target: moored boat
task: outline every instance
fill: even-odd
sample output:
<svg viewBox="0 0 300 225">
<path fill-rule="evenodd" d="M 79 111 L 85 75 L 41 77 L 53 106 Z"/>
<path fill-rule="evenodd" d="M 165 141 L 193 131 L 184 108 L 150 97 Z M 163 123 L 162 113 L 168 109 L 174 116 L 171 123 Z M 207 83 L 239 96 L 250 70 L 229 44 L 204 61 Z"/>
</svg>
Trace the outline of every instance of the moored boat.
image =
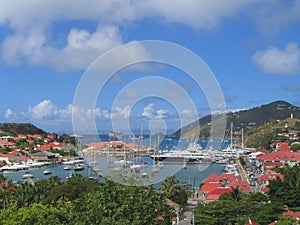
<svg viewBox="0 0 300 225">
<path fill-rule="evenodd" d="M 48 175 L 52 173 L 53 172 L 47 169 L 43 171 L 43 172 L 44 175 Z"/>
<path fill-rule="evenodd" d="M 65 165 L 67 166 L 64 166 L 64 170 L 71 170 L 73 168 L 69 165 Z"/>
<path fill-rule="evenodd" d="M 80 163 L 79 163 L 74 166 L 74 170 L 77 171 L 84 170 L 84 165 Z"/>
<path fill-rule="evenodd" d="M 32 178 L 34 177 L 34 174 L 30 172 L 27 172 L 23 175 L 22 176 L 23 179 Z"/>
</svg>

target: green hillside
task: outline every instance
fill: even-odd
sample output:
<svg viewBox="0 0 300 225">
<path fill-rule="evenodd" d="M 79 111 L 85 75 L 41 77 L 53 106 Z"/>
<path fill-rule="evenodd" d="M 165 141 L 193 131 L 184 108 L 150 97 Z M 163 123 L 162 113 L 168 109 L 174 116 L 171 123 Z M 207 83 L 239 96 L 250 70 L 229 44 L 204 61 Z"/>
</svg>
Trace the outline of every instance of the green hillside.
<svg viewBox="0 0 300 225">
<path fill-rule="evenodd" d="M 12 136 L 20 134 L 38 134 L 45 135 L 48 133 L 43 130 L 39 128 L 38 128 L 32 124 L 28 123 L 0 123 L 0 130 L 2 133 L 2 135 L 12 135 Z"/>
<path fill-rule="evenodd" d="M 262 125 L 290 118 L 292 114 L 294 118 L 300 119 L 300 107 L 296 106 L 284 101 L 276 101 L 271 103 L 246 110 L 239 111 L 235 112 L 231 112 L 226 114 L 226 134 L 229 134 L 231 122 L 233 125 L 233 130 L 240 135 L 242 128 L 246 134 L 246 132 Z M 212 116 L 208 115 L 180 129 L 171 135 L 175 137 L 180 137 L 189 139 L 196 138 L 205 139 L 209 138 L 210 134 L 210 127 L 211 117 Z"/>
<path fill-rule="evenodd" d="M 274 141 L 284 141 L 287 139 L 277 136 L 278 133 L 287 131 L 288 130 L 294 130 L 298 132 L 300 132 L 300 120 L 298 119 L 293 118 L 288 118 L 284 120 L 282 120 L 277 122 L 277 121 L 265 124 L 254 128 L 246 132 L 244 142 L 247 147 L 251 147 L 269 149 L 269 145 Z M 239 143 L 241 141 L 240 137 L 239 139 Z"/>
</svg>

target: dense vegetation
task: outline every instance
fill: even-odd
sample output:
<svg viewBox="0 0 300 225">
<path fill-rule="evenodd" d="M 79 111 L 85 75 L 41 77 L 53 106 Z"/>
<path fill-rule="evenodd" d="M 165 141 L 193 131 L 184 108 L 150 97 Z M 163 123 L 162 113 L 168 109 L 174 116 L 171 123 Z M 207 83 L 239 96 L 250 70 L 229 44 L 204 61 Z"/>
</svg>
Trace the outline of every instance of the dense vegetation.
<svg viewBox="0 0 300 225">
<path fill-rule="evenodd" d="M 72 224 L 131 225 L 170 224 L 170 219 L 176 214 L 173 208 L 166 204 L 166 197 L 180 204 L 185 204 L 189 194 L 187 188 L 180 185 L 178 181 L 172 176 L 164 182 L 161 189 L 155 189 L 152 187 L 140 187 L 124 186 L 108 181 L 104 184 L 89 180 L 84 179 L 82 176 L 76 175 L 63 182 L 58 177 L 54 176 L 46 180 L 37 181 L 34 186 L 26 183 L 21 183 L 14 185 L 10 182 L 6 182 L 3 176 L 0 177 L 1 188 L 0 195 L 0 224 L 65 224 Z"/>
<path fill-rule="evenodd" d="M 293 167 L 285 167 L 276 170 L 284 175 L 284 181 L 279 179 L 270 182 L 268 195 L 265 195 L 259 192 L 257 193 L 243 195 L 239 188 L 233 189 L 232 193 L 227 193 L 221 196 L 219 200 L 206 204 L 199 205 L 195 210 L 195 220 L 196 224 L 229 225 L 241 224 L 242 225 L 250 218 L 261 225 L 266 225 L 276 220 L 279 221 L 275 224 L 285 224 L 289 225 L 293 224 L 297 224 L 295 218 L 282 217 L 282 213 L 286 210 L 285 206 L 288 206 L 290 210 L 300 211 L 300 166 L 295 166 Z"/>
</svg>

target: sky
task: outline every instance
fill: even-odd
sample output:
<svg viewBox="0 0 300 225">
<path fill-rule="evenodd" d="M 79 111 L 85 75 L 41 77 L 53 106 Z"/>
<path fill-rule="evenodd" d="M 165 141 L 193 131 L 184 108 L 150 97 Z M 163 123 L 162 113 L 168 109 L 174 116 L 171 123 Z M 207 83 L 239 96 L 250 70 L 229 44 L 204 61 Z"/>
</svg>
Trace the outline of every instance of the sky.
<svg viewBox="0 0 300 225">
<path fill-rule="evenodd" d="M 80 0 L 8 1 L 0 0 L 0 122 L 22 122 L 31 123 L 49 132 L 74 132 L 74 127 L 81 132 L 89 132 L 95 129 L 105 132 L 113 129 L 122 130 L 142 129 L 153 132 L 160 131 L 172 132 L 189 123 L 210 113 L 226 112 L 247 109 L 279 100 L 283 100 L 300 106 L 300 0 L 210 0 L 166 1 L 152 0 L 96 0 L 86 1 Z M 179 67 L 181 63 L 192 64 L 193 54 L 198 57 L 200 66 L 196 72 L 191 74 Z M 163 50 L 169 45 L 175 47 L 172 51 Z M 147 39 L 160 45 L 147 45 Z M 159 57 L 166 57 L 164 62 L 159 61 Z M 174 58 L 176 63 L 167 63 Z M 107 73 L 117 68 L 111 75 Z M 89 83 L 83 82 L 89 77 Z M 184 55 L 183 49 L 189 53 Z"/>
</svg>

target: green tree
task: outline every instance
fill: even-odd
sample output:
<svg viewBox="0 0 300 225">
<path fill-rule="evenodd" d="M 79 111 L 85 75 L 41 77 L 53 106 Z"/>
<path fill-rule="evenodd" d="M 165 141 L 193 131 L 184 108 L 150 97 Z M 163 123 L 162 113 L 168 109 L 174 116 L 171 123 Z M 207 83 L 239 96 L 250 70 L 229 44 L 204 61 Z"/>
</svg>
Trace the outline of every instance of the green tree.
<svg viewBox="0 0 300 225">
<path fill-rule="evenodd" d="M 294 218 L 290 216 L 281 216 L 280 218 L 276 223 L 276 225 L 297 225 L 298 223 L 298 221 Z"/>
<path fill-rule="evenodd" d="M 278 177 L 276 180 L 270 182 L 269 186 L 270 190 L 268 194 L 270 195 L 270 199 L 274 202 L 275 201 L 280 202 L 287 205 L 292 208 L 299 208 L 300 206 L 300 168 L 299 166 L 295 166 L 291 167 L 288 166 L 283 168 L 279 168 L 276 170 L 284 175 L 284 179 L 282 180 L 281 181 Z"/>
<path fill-rule="evenodd" d="M 162 185 L 161 190 L 165 197 L 177 203 L 181 206 L 183 207 L 184 205 L 187 201 L 189 196 L 190 196 L 189 185 L 184 185 L 179 183 L 181 182 L 173 176 L 169 177 L 162 183 Z"/>
</svg>

